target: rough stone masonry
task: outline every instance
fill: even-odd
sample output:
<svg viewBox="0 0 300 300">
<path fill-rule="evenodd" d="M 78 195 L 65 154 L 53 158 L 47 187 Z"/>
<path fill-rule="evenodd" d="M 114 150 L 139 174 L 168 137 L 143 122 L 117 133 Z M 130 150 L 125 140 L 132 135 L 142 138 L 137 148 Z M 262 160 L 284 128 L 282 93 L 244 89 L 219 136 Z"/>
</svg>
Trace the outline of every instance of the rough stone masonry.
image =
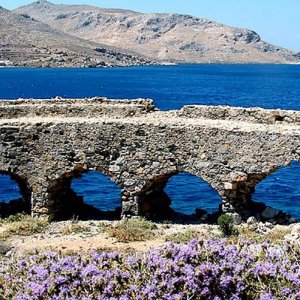
<svg viewBox="0 0 300 300">
<path fill-rule="evenodd" d="M 169 178 L 181 172 L 187 172 L 205 180 L 218 192 L 222 200 L 222 211 L 228 213 L 237 213 L 244 218 L 254 215 L 258 208 L 250 199 L 256 185 L 268 175 L 280 167 L 300 159 L 300 111 L 271 110 L 220 106 L 186 106 L 179 110 L 169 111 L 159 111 L 150 99 L 122 100 L 111 100 L 98 97 L 89 99 L 25 99 L 0 101 L 0 127 L 1 141 L 0 170 L 2 174 L 7 174 L 17 181 L 24 201 L 30 201 L 32 215 L 57 217 L 72 204 L 71 180 L 90 170 L 97 170 L 108 176 L 122 190 L 122 216 L 139 215 L 146 216 L 157 213 L 163 214 L 168 204 L 163 190 Z"/>
</svg>

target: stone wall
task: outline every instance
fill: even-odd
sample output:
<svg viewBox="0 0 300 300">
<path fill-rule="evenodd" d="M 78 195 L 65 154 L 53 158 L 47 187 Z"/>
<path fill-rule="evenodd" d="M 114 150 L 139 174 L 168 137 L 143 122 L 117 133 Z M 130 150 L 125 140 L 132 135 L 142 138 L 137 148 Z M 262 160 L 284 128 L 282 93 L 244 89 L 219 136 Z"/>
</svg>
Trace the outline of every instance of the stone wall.
<svg viewBox="0 0 300 300">
<path fill-rule="evenodd" d="M 294 111 L 275 109 L 263 109 L 258 107 L 252 108 L 235 107 L 225 106 L 213 106 L 193 105 L 189 105 L 184 107 L 178 111 L 178 116 L 192 118 L 204 118 L 218 120 L 225 120 L 240 121 L 254 123 L 274 124 L 279 123 L 287 124 L 288 123 L 300 125 L 300 111 Z"/>
<path fill-rule="evenodd" d="M 58 216 L 75 195 L 70 189 L 70 180 L 89 170 L 97 170 L 109 176 L 122 190 L 122 215 L 140 215 L 149 216 L 158 213 L 163 216 L 168 209 L 169 201 L 163 191 L 168 179 L 179 172 L 188 172 L 205 180 L 218 192 L 222 200 L 222 211 L 229 213 L 237 213 L 246 218 L 257 213 L 261 206 L 255 206 L 251 200 L 255 185 L 279 167 L 288 165 L 292 161 L 300 161 L 300 126 L 297 122 L 271 122 L 267 117 L 273 115 L 273 110 L 194 106 L 189 106 L 177 111 L 158 111 L 151 100 L 118 101 L 99 98 L 78 100 L 70 99 L 4 101 L 0 103 L 0 172 L 19 178 L 23 188 L 22 193 L 24 199 L 30 195 L 31 201 L 31 211 L 34 216 Z M 278 115 L 291 116 L 298 120 L 299 112 L 275 110 Z M 250 118 L 247 113 L 243 116 L 242 110 L 251 112 Z M 217 118 L 221 111 L 223 115 Z"/>
<path fill-rule="evenodd" d="M 125 100 L 116 100 L 112 101 L 102 97 L 98 97 L 82 99 L 63 99 L 58 97 L 53 99 L 29 99 L 7 100 L 0 100 L 0 119 L 8 119 L 26 117 L 33 117 L 37 116 L 52 117 L 58 116 L 65 117 L 87 117 L 92 118 L 109 115 L 111 117 L 119 118 L 136 115 L 137 114 L 143 114 L 155 110 L 155 107 L 152 100 L 143 99 Z"/>
</svg>

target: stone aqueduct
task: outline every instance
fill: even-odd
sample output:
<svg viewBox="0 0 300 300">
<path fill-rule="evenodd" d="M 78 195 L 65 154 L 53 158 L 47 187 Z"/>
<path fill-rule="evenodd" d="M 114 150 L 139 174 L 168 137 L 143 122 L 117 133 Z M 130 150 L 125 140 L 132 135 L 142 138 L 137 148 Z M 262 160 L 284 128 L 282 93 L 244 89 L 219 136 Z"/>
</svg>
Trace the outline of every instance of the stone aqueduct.
<svg viewBox="0 0 300 300">
<path fill-rule="evenodd" d="M 151 100 L 146 99 L 126 100 L 109 100 L 105 98 L 77 99 L 56 99 L 38 100 L 28 99 L 0 101 L 0 129 L 1 141 L 0 170 L 2 174 L 8 174 L 18 182 L 23 200 L 30 200 L 32 216 L 58 216 L 67 204 L 73 206 L 69 199 L 73 193 L 70 188 L 71 180 L 89 170 L 97 170 L 109 176 L 122 190 L 122 215 L 148 215 L 158 210 L 162 215 L 164 207 L 168 205 L 163 190 L 169 178 L 180 172 L 188 172 L 205 180 L 218 192 L 222 200 L 222 211 L 233 212 L 247 217 L 254 213 L 251 197 L 256 184 L 278 168 L 300 159 L 300 111 L 267 110 L 258 108 L 241 108 L 218 106 L 186 106 L 179 110 L 169 111 L 158 111 Z"/>
</svg>

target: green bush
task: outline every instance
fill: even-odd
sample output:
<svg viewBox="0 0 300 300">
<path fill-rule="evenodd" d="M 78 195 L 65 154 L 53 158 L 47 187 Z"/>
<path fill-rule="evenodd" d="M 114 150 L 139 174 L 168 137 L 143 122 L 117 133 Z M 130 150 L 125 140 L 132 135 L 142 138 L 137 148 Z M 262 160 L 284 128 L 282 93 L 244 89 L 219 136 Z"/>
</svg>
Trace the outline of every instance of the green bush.
<svg viewBox="0 0 300 300">
<path fill-rule="evenodd" d="M 221 231 L 225 237 L 227 237 L 237 235 L 237 231 L 234 226 L 234 221 L 233 217 L 229 215 L 224 214 L 220 216 L 217 221 Z"/>
</svg>

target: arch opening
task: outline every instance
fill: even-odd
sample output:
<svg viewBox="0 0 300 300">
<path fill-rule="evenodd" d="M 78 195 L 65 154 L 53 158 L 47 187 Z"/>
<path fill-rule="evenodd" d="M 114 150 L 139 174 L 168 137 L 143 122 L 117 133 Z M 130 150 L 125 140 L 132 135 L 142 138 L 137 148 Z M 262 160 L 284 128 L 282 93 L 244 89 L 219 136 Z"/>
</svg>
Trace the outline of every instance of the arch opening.
<svg viewBox="0 0 300 300">
<path fill-rule="evenodd" d="M 274 214 L 279 214 L 279 218 L 281 222 L 288 221 L 288 216 L 283 216 L 286 214 L 281 214 L 280 212 L 286 213 L 296 219 L 300 220 L 300 188 L 299 184 L 300 180 L 300 162 L 294 161 L 287 166 L 278 169 L 274 172 L 268 175 L 268 176 L 255 186 L 255 190 L 252 196 L 252 200 L 256 202 L 262 203 L 268 207 L 273 208 L 275 210 L 268 209 L 269 213 L 269 216 L 265 213 L 267 218 L 278 217 Z"/>
<path fill-rule="evenodd" d="M 152 187 L 147 190 L 144 194 L 148 194 L 147 200 L 143 201 L 142 214 L 151 219 L 155 219 L 161 221 L 170 221 L 176 223 L 215 223 L 221 211 L 221 205 L 222 201 L 220 195 L 211 186 L 208 182 L 196 176 L 186 172 L 181 172 L 156 178 L 155 182 Z"/>
<path fill-rule="evenodd" d="M 51 198 L 51 204 L 49 208 L 50 220 L 54 221 L 74 219 L 83 220 L 116 220 L 121 218 L 121 191 L 113 181 L 107 176 L 99 171 L 80 169 L 82 170 L 75 170 L 61 177 L 52 187 L 50 192 Z"/>
<path fill-rule="evenodd" d="M 18 213 L 29 214 L 31 213 L 31 190 L 26 179 L 16 174 L 10 172 L 4 171 L 0 171 L 0 218 L 5 218 Z"/>
<path fill-rule="evenodd" d="M 183 172 L 171 177 L 168 181 L 164 190 L 170 199 L 171 203 L 170 207 L 173 211 L 173 216 L 179 221 L 191 221 L 207 223 L 208 222 L 215 222 L 220 213 L 220 206 L 222 201 L 218 193 L 211 186 L 211 185 L 201 178 L 186 172 Z"/>
</svg>

